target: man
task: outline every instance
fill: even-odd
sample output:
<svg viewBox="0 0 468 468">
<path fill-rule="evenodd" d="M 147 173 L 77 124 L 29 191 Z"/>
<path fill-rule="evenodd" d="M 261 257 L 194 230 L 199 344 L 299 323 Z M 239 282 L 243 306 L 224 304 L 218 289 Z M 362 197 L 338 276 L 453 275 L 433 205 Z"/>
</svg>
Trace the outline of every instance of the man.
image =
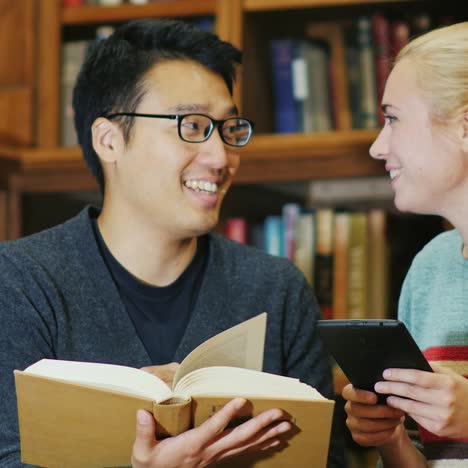
<svg viewBox="0 0 468 468">
<path fill-rule="evenodd" d="M 220 206 L 239 165 L 239 148 L 249 143 L 254 123 L 238 115 L 231 96 L 236 64 L 240 63 L 240 51 L 213 35 L 176 21 L 140 20 L 122 26 L 109 38 L 98 43 L 88 55 L 78 77 L 74 93 L 75 124 L 85 160 L 101 186 L 104 196 L 102 211 L 88 207 L 75 218 L 62 225 L 24 239 L 3 245 L 0 250 L 0 301 L 2 317 L 0 368 L 0 412 L 5 415 L 0 423 L 0 458 L 6 466 L 18 466 L 19 448 L 12 370 L 21 369 L 42 358 L 52 358 L 104 362 L 144 368 L 170 382 L 179 363 L 191 350 L 211 336 L 264 311 L 269 313 L 263 370 L 297 377 L 331 398 L 333 390 L 329 364 L 316 337 L 315 322 L 319 315 L 317 304 L 302 275 L 290 263 L 208 233 L 217 224 Z M 289 428 L 289 422 L 266 428 L 272 422 L 281 419 L 282 413 L 276 409 L 258 416 L 235 431 L 222 431 L 241 403 L 235 399 L 208 424 L 161 443 L 154 440 L 154 422 L 144 411 L 138 414 L 137 436 L 133 454 L 134 466 L 202 466 L 255 446 L 262 449 L 276 443 L 276 435 Z M 331 455 L 339 466 L 340 454 L 332 446 Z"/>
</svg>

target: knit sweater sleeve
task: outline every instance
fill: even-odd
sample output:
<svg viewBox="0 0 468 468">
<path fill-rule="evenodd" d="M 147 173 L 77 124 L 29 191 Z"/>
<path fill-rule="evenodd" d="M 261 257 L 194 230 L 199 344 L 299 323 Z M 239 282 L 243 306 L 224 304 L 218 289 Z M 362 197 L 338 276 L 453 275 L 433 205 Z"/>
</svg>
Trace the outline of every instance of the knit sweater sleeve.
<svg viewBox="0 0 468 468">
<path fill-rule="evenodd" d="M 2 325 L 0 329 L 0 415 L 0 466 L 7 468 L 13 468 L 24 466 L 20 461 L 19 433 L 18 428 L 16 397 L 13 370 L 22 370 L 31 364 L 42 358 L 53 358 L 52 343 L 53 327 L 52 312 L 49 300 L 30 269 L 19 270 L 13 261 L 7 256 L 0 252 L 0 310 Z"/>
</svg>

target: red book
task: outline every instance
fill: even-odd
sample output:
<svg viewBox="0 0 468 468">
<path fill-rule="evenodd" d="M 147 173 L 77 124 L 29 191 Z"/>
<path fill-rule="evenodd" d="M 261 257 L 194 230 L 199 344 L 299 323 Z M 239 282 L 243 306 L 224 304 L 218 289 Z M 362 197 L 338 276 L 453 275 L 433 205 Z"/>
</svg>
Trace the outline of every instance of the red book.
<svg viewBox="0 0 468 468">
<path fill-rule="evenodd" d="M 392 58 L 396 57 L 401 49 L 409 42 L 409 37 L 410 35 L 408 22 L 400 20 L 391 23 L 390 31 L 391 49 Z"/>
<path fill-rule="evenodd" d="M 228 218 L 225 223 L 224 234 L 228 238 L 235 241 L 240 243 L 247 244 L 247 230 L 248 232 L 247 221 L 243 218 Z"/>
<path fill-rule="evenodd" d="M 391 57 L 390 52 L 389 21 L 381 13 L 377 13 L 372 16 L 372 34 L 373 38 L 375 62 L 376 75 L 377 97 L 379 106 L 378 115 L 378 121 L 380 125 L 384 125 L 385 121 L 380 105 L 383 95 L 386 81 L 390 71 L 390 65 Z"/>
<path fill-rule="evenodd" d="M 84 2 L 84 0 L 63 0 L 63 6 L 66 7 L 73 7 L 82 6 Z"/>
</svg>

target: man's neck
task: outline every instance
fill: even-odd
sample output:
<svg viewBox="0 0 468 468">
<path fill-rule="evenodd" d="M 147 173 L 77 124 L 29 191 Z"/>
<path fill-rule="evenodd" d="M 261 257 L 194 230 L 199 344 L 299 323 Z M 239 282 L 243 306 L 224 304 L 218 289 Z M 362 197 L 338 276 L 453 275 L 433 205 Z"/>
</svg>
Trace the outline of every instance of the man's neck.
<svg viewBox="0 0 468 468">
<path fill-rule="evenodd" d="M 144 283 L 156 286 L 166 286 L 174 282 L 185 270 L 195 255 L 197 246 L 197 237 L 173 240 L 168 236 L 144 226 L 137 227 L 127 222 L 123 223 L 116 221 L 102 212 L 97 221 L 100 232 L 108 249 L 121 265 L 134 276 Z M 123 216 L 118 219 L 125 219 Z"/>
</svg>

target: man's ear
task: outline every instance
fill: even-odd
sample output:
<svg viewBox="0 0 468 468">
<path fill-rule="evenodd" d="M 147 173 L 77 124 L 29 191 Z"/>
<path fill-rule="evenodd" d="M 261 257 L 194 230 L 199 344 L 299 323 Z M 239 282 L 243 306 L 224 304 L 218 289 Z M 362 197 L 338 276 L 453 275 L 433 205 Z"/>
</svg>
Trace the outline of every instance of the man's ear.
<svg viewBox="0 0 468 468">
<path fill-rule="evenodd" d="M 91 130 L 92 132 L 92 138 L 93 148 L 103 163 L 115 163 L 119 156 L 123 148 L 123 136 L 119 127 L 114 123 L 104 117 L 100 117 L 93 122 Z"/>
</svg>

